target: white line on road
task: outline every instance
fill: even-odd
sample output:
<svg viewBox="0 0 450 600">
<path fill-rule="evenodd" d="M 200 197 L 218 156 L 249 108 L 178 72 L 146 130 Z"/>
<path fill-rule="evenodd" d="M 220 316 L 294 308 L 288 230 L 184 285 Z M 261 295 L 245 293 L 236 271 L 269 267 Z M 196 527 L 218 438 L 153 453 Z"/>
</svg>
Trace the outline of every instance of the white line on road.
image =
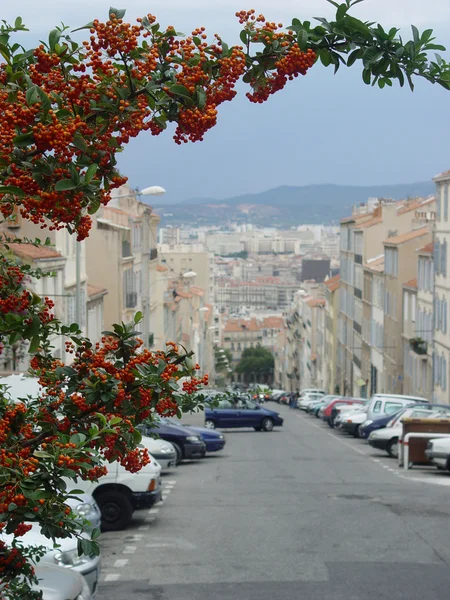
<svg viewBox="0 0 450 600">
<path fill-rule="evenodd" d="M 123 554 L 131 554 L 135 553 L 136 549 L 136 546 L 125 546 L 124 551 L 123 549 Z"/>
<path fill-rule="evenodd" d="M 148 514 L 157 514 L 159 512 L 159 508 L 153 508 L 148 511 Z"/>
<path fill-rule="evenodd" d="M 151 528 L 150 527 L 149 525 L 141 525 L 140 527 L 139 525 L 139 530 L 146 531 L 147 531 Z"/>
<path fill-rule="evenodd" d="M 114 564 L 114 568 L 122 568 L 124 567 L 128 564 L 129 560 L 130 559 L 117 559 Z"/>
<path fill-rule="evenodd" d="M 107 574 L 104 576 L 104 580 L 105 582 L 109 582 L 118 581 L 121 575 L 122 574 L 116 573 L 110 573 L 112 574 Z"/>
<path fill-rule="evenodd" d="M 176 484 L 176 480 L 167 480 L 169 481 L 164 481 L 165 484 L 175 485 Z"/>
<path fill-rule="evenodd" d="M 359 454 L 366 456 L 368 455 L 364 452 L 356 448 L 350 444 L 329 432 L 324 431 L 322 428 L 309 421 L 305 418 L 300 415 L 296 416 L 301 419 L 306 423 L 312 427 L 313 427 L 325 433 L 340 443 L 346 446 Z"/>
</svg>

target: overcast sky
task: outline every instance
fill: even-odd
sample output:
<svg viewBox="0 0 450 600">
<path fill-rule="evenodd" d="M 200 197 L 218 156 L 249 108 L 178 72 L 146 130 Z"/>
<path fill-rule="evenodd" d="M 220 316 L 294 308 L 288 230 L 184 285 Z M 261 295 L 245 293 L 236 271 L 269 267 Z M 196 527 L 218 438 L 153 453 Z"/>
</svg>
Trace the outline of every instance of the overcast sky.
<svg viewBox="0 0 450 600">
<path fill-rule="evenodd" d="M 249 104 L 241 88 L 238 98 L 221 106 L 218 126 L 207 134 L 203 143 L 175 146 L 168 131 L 157 138 L 144 135 L 132 142 L 120 158 L 120 167 L 133 186 L 142 188 L 154 184 L 167 188 L 166 202 L 201 196 L 222 198 L 286 184 L 297 185 L 316 183 L 369 184 L 428 180 L 440 171 L 450 168 L 450 91 L 419 81 L 414 94 L 405 88 L 379 90 L 363 85 L 358 65 L 334 75 L 332 70 L 316 65 L 307 76 L 297 79 L 263 105 Z M 234 14 L 237 10 L 254 8 L 272 20 L 287 23 L 294 17 L 332 16 L 331 7 L 323 0 L 253 0 L 248 5 L 240 0 L 115 0 L 117 8 L 126 8 L 130 20 L 151 11 L 163 25 L 171 25 L 188 34 L 194 27 L 204 25 L 211 34 L 218 32 L 229 43 L 236 42 L 239 29 Z M 19 14 L 32 31 L 22 37 L 23 44 L 31 44 L 44 37 L 53 26 L 61 22 L 76 27 L 96 18 L 104 19 L 111 3 L 103 0 L 16 0 L 2 3 L 1 18 L 11 22 Z M 353 9 L 355 16 L 382 23 L 386 27 L 399 26 L 407 36 L 411 22 L 421 28 L 435 28 L 438 41 L 450 48 L 450 0 L 367 0 Z"/>
</svg>

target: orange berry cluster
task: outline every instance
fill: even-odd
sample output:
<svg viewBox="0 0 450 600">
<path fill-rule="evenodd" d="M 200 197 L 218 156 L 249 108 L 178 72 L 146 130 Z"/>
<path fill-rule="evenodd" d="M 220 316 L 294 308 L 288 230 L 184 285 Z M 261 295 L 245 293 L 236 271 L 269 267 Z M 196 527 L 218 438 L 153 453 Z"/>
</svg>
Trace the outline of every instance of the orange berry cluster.
<svg viewBox="0 0 450 600">
<path fill-rule="evenodd" d="M 158 402 L 156 406 L 156 411 L 159 415 L 164 416 L 171 417 L 176 415 L 178 410 L 178 404 L 173 400 L 169 398 L 161 398 Z"/>
</svg>

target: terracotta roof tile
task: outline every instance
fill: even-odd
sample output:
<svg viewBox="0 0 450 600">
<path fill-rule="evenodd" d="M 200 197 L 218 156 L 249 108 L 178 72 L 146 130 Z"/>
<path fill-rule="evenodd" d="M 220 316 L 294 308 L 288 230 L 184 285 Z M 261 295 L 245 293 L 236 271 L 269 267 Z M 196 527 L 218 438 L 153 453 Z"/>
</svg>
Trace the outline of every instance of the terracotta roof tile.
<svg viewBox="0 0 450 600">
<path fill-rule="evenodd" d="M 376 225 L 382 223 L 383 219 L 381 219 L 383 218 L 378 216 L 373 218 L 366 222 L 360 224 L 355 227 L 357 229 L 364 228 L 368 228 Z"/>
<path fill-rule="evenodd" d="M 433 203 L 435 200 L 434 196 L 431 196 L 427 198 L 418 198 L 411 200 L 405 202 L 404 206 L 397 211 L 398 216 L 418 209 L 429 204 Z"/>
<path fill-rule="evenodd" d="M 418 250 L 419 253 L 422 254 L 433 254 L 433 243 L 429 243 Z"/>
<path fill-rule="evenodd" d="M 156 271 L 161 272 L 166 272 L 168 271 L 168 267 L 161 265 L 157 265 L 156 267 Z"/>
<path fill-rule="evenodd" d="M 384 270 L 384 262 L 385 258 L 383 253 L 383 255 L 377 257 L 369 260 L 368 262 L 364 264 L 364 267 L 373 271 L 378 272 L 383 272 Z"/>
<path fill-rule="evenodd" d="M 336 291 L 339 288 L 340 284 L 340 276 L 339 274 L 335 276 L 331 278 L 330 278 L 324 282 L 325 286 L 332 292 Z"/>
<path fill-rule="evenodd" d="M 415 278 L 404 284 L 404 287 L 413 288 L 413 289 L 417 289 L 418 285 L 417 278 Z"/>
<path fill-rule="evenodd" d="M 177 297 L 181 298 L 188 299 L 192 298 L 192 294 L 179 288 L 176 290 Z"/>
<path fill-rule="evenodd" d="M 92 285 L 91 284 L 87 284 L 87 293 L 89 298 L 92 298 L 96 296 L 105 295 L 109 292 L 106 288 Z"/>
<path fill-rule="evenodd" d="M 246 331 L 258 331 L 262 328 L 257 323 L 256 319 L 244 320 L 246 319 L 229 319 L 226 323 L 224 329 L 224 333 L 229 333 L 233 332 L 234 333 Z"/>
<path fill-rule="evenodd" d="M 387 239 L 382 243 L 390 245 L 398 245 L 423 236 L 430 234 L 430 231 L 428 226 L 419 229 L 413 230 Z"/>
<path fill-rule="evenodd" d="M 325 299 L 317 298 L 312 298 L 308 300 L 307 301 L 308 306 L 312 307 L 325 306 L 326 302 L 326 300 Z"/>
<path fill-rule="evenodd" d="M 57 258 L 63 258 L 60 252 L 56 251 L 53 247 L 45 246 L 35 246 L 31 244 L 9 243 L 7 245 L 14 254 L 19 257 L 24 258 L 35 260 L 39 260 Z"/>
<path fill-rule="evenodd" d="M 284 321 L 283 317 L 271 316 L 272 317 L 267 317 L 263 319 L 262 324 L 263 328 L 270 329 L 280 329 L 284 328 Z"/>
</svg>

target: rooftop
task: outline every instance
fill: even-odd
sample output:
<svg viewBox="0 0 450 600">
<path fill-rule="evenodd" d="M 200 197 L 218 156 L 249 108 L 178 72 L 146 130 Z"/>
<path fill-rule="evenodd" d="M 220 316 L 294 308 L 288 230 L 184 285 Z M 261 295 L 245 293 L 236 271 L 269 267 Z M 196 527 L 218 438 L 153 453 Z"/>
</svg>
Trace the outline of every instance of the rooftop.
<svg viewBox="0 0 450 600">
<path fill-rule="evenodd" d="M 424 236 L 430 234 L 430 230 L 428 226 L 417 229 L 395 236 L 389 238 L 384 241 L 384 244 L 393 245 L 398 245 Z"/>
<path fill-rule="evenodd" d="M 367 263 L 365 263 L 364 267 L 374 271 L 376 272 L 380 272 L 380 273 L 384 271 L 384 254 L 379 256 L 378 256 L 368 260 Z"/>
<path fill-rule="evenodd" d="M 330 278 L 324 282 L 325 286 L 332 292 L 336 291 L 339 287 L 340 283 L 340 275 L 333 276 L 335 277 Z"/>
<path fill-rule="evenodd" d="M 432 242 L 418 249 L 418 252 L 421 254 L 433 254 L 433 244 Z"/>
<path fill-rule="evenodd" d="M 325 299 L 321 298 L 311 298 L 306 301 L 307 305 L 311 307 L 325 306 L 326 302 Z"/>
<path fill-rule="evenodd" d="M 417 280 L 417 278 L 415 278 L 405 283 L 404 286 L 405 287 L 413 289 L 417 289 L 418 285 Z"/>
<path fill-rule="evenodd" d="M 32 244 L 12 243 L 8 243 L 7 245 L 14 254 L 19 257 L 22 258 L 34 260 L 42 260 L 56 258 L 63 258 L 60 252 L 59 252 L 53 247 L 48 246 L 44 245 L 42 246 L 36 246 Z"/>
<path fill-rule="evenodd" d="M 87 284 L 87 292 L 89 299 L 93 299 L 98 296 L 102 296 L 107 294 L 108 292 L 107 288 L 91 285 L 93 284 Z"/>
</svg>

